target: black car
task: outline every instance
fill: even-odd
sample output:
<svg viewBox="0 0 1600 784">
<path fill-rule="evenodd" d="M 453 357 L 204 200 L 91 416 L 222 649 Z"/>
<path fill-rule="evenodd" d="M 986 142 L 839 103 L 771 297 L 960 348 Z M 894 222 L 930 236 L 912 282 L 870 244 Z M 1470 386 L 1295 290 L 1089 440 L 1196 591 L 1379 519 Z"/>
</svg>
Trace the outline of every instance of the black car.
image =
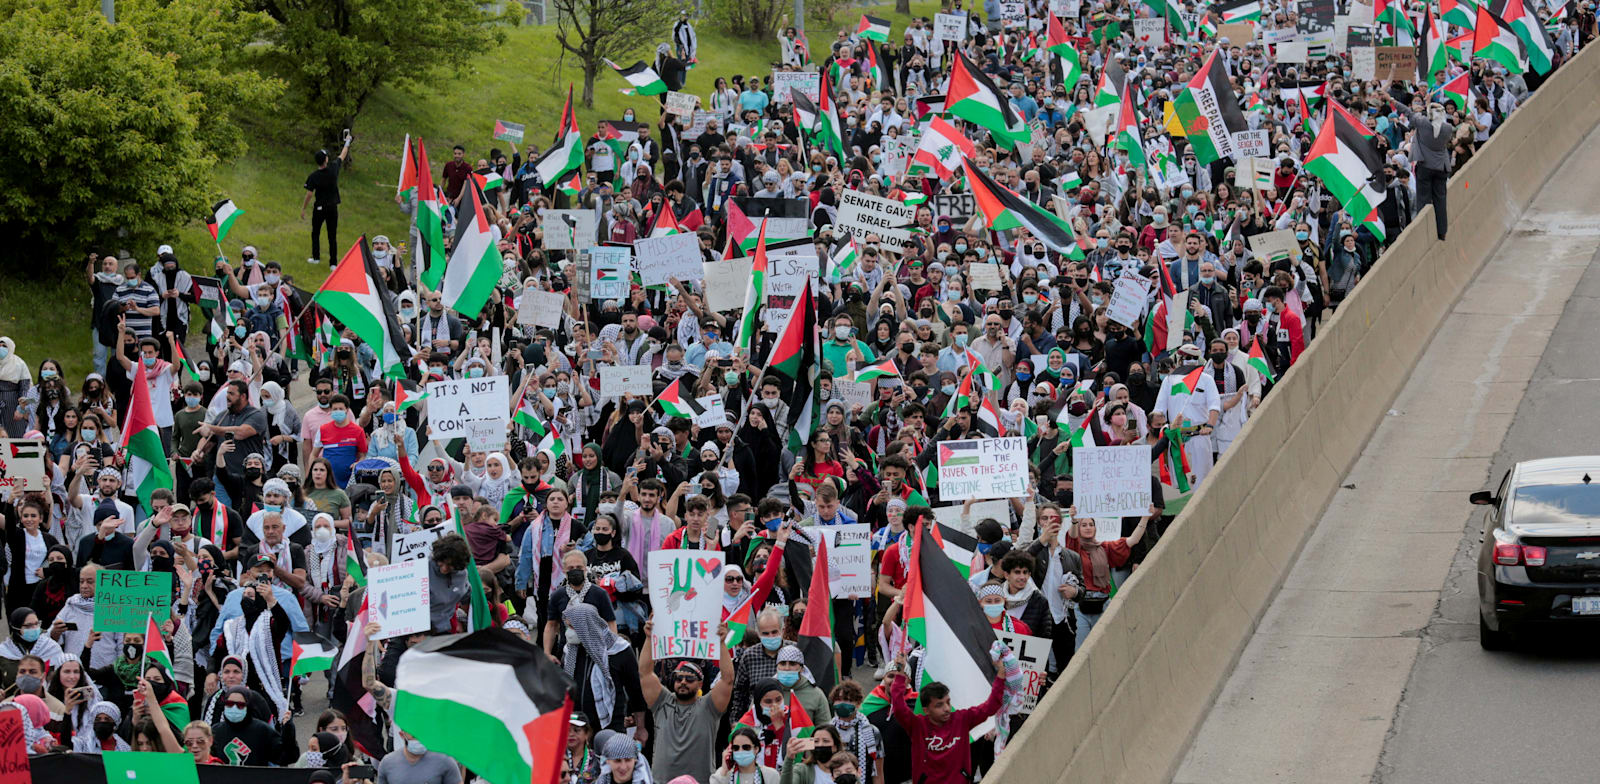
<svg viewBox="0 0 1600 784">
<path fill-rule="evenodd" d="M 1534 625 L 1568 629 L 1578 625 L 1600 628 L 1600 484 L 1600 456 L 1537 459 L 1519 463 L 1504 475 L 1496 492 L 1482 491 L 1471 494 L 1471 503 L 1489 507 L 1477 565 L 1481 646 L 1487 650 L 1503 650 L 1510 646 L 1519 632 Z"/>
</svg>

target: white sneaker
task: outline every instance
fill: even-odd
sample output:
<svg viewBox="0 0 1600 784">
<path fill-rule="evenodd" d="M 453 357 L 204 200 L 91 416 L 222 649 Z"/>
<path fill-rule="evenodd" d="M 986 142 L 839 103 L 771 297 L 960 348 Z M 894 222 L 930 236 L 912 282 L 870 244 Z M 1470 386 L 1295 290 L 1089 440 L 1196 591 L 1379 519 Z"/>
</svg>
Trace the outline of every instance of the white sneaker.
<svg viewBox="0 0 1600 784">
<path fill-rule="evenodd" d="M 313 265 L 317 265 L 321 264 L 320 259 L 314 258 L 308 258 L 306 263 Z"/>
<path fill-rule="evenodd" d="M 884 665 L 880 664 L 874 672 L 874 679 L 882 681 L 886 674 L 886 668 Z"/>
</svg>

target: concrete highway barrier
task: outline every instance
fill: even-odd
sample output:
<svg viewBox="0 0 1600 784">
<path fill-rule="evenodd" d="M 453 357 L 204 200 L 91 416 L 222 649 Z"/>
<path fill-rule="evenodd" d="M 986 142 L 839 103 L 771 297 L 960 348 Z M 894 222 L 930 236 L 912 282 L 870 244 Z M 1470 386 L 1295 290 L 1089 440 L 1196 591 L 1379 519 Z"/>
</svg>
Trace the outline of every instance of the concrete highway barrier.
<svg viewBox="0 0 1600 784">
<path fill-rule="evenodd" d="M 1339 309 L 1269 396 L 1151 554 L 1118 594 L 1094 632 L 987 777 L 1001 782 L 1159 782 L 1171 779 L 1189 743 L 1326 505 L 1402 386 L 1446 313 L 1521 214 L 1531 197 L 1600 120 L 1600 46 L 1592 46 L 1554 74 L 1452 178 L 1449 188 L 1449 240 L 1437 241 L 1431 207 L 1418 215 Z"/>
</svg>

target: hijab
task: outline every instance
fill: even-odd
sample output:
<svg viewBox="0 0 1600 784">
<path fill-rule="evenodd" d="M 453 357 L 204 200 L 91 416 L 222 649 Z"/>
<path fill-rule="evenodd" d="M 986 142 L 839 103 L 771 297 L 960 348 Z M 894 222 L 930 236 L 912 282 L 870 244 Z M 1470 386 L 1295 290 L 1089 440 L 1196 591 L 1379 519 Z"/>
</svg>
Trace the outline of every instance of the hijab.
<svg viewBox="0 0 1600 784">
<path fill-rule="evenodd" d="M 723 608 L 725 613 L 730 615 L 751 597 L 750 583 L 747 577 L 742 583 L 740 591 L 735 595 L 729 596 L 724 589 L 722 593 Z M 745 577 L 743 570 L 739 566 L 730 564 L 723 567 L 724 580 L 727 575 L 733 574 Z"/>
<path fill-rule="evenodd" d="M 1093 539 L 1085 540 L 1076 536 L 1076 522 L 1073 522 L 1073 529 L 1071 534 L 1068 538 L 1074 543 L 1083 560 L 1088 562 L 1088 567 L 1094 578 L 1094 584 L 1099 587 L 1109 586 L 1110 570 L 1107 554 L 1099 541 Z"/>
<path fill-rule="evenodd" d="M 0 337 L 0 345 L 9 350 L 5 359 L 0 359 L 0 382 L 27 383 L 31 378 L 31 373 L 26 363 L 17 355 L 15 342 L 10 337 Z"/>
<path fill-rule="evenodd" d="M 492 505 L 498 508 L 508 491 L 521 484 L 520 474 L 502 452 L 489 453 L 485 461 L 485 471 L 478 492 Z M 489 463 L 498 462 L 503 469 L 500 478 L 493 478 L 487 471 Z"/>
</svg>

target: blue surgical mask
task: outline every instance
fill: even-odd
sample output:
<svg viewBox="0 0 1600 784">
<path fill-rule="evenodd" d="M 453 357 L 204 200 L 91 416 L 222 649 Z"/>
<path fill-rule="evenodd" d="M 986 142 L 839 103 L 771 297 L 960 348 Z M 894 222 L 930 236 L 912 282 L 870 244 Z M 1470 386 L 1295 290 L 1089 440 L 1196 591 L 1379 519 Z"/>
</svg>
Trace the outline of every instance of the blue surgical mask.
<svg viewBox="0 0 1600 784">
<path fill-rule="evenodd" d="M 331 411 L 330 416 L 333 422 L 340 425 L 344 424 L 348 417 L 348 412 L 341 410 Z"/>
<path fill-rule="evenodd" d="M 23 640 L 30 643 L 38 640 L 41 635 L 42 629 L 40 628 L 29 628 L 27 629 L 23 629 L 21 635 Z"/>
<path fill-rule="evenodd" d="M 425 745 L 419 740 L 413 738 L 406 741 L 406 751 L 415 756 L 421 756 L 426 753 L 427 749 Z"/>
<path fill-rule="evenodd" d="M 56 378 L 57 372 L 51 369 L 44 369 L 40 371 L 40 376 L 42 380 L 48 380 Z"/>
<path fill-rule="evenodd" d="M 1032 379 L 1032 374 L 1024 371 L 1019 371 L 1014 374 L 1018 381 L 1026 382 Z"/>
<path fill-rule="evenodd" d="M 987 257 L 989 252 L 987 248 L 980 247 L 976 249 L 976 253 L 979 259 L 983 259 Z"/>
<path fill-rule="evenodd" d="M 1309 232 L 1305 231 L 1297 231 L 1295 234 L 1296 239 L 1299 241 L 1305 241 L 1309 239 Z"/>
<path fill-rule="evenodd" d="M 769 651 L 776 651 L 783 645 L 783 639 L 781 635 L 773 637 L 760 637 L 762 646 Z"/>
<path fill-rule="evenodd" d="M 153 368 L 156 363 L 156 357 L 143 357 L 143 363 L 146 368 Z"/>
<path fill-rule="evenodd" d="M 1038 299 L 1038 294 L 1024 294 L 1023 296 L 1023 300 L 1025 304 L 1031 306 L 1037 303 Z"/>
<path fill-rule="evenodd" d="M 542 392 L 545 397 L 552 400 L 556 398 L 557 394 L 557 390 L 554 387 L 542 389 Z"/>
<path fill-rule="evenodd" d="M 987 617 L 994 619 L 998 619 L 1005 609 L 1003 604 L 987 604 L 982 606 Z"/>
<path fill-rule="evenodd" d="M 262 503 L 262 510 L 265 512 L 280 512 L 284 509 L 280 504 Z"/>
<path fill-rule="evenodd" d="M 1193 188 L 1184 188 L 1180 191 L 1182 199 L 1187 199 L 1193 196 L 1194 192 Z"/>
<path fill-rule="evenodd" d="M 80 432 L 83 441 L 94 441 L 99 433 L 96 428 L 82 428 Z"/>
<path fill-rule="evenodd" d="M 184 398 L 186 406 L 191 407 L 197 407 L 200 402 L 200 396 L 186 395 Z"/>
<path fill-rule="evenodd" d="M 954 335 L 954 342 L 956 346 L 964 348 L 968 345 L 969 337 L 966 333 Z"/>
<path fill-rule="evenodd" d="M 960 253 L 964 253 L 968 249 L 968 245 L 964 242 L 959 242 L 954 245 L 956 252 Z"/>
<path fill-rule="evenodd" d="M 397 414 L 387 412 L 382 415 L 383 421 L 386 424 L 391 424 L 397 421 Z"/>
<path fill-rule="evenodd" d="M 246 717 L 248 708 L 241 706 L 225 706 L 223 710 L 224 718 L 230 723 L 238 723 L 243 721 Z"/>
<path fill-rule="evenodd" d="M 955 394 L 956 389 L 956 384 L 945 384 L 940 387 L 942 393 L 947 396 Z"/>
<path fill-rule="evenodd" d="M 485 371 L 480 367 L 468 368 L 465 375 L 469 378 L 475 378 L 482 377 Z"/>
<path fill-rule="evenodd" d="M 1103 249 L 1109 247 L 1109 238 L 1101 237 L 1096 239 L 1096 244 L 1097 248 Z"/>
<path fill-rule="evenodd" d="M 785 688 L 793 687 L 798 681 L 800 675 L 799 671 L 787 670 L 781 670 L 776 672 L 774 677 L 780 685 Z"/>
<path fill-rule="evenodd" d="M 247 336 L 247 328 L 241 325 L 234 328 L 234 333 L 236 337 L 242 340 Z"/>
<path fill-rule="evenodd" d="M 737 750 L 732 753 L 732 758 L 735 764 L 741 767 L 748 766 L 754 763 L 756 756 L 756 752 L 752 750 Z"/>
<path fill-rule="evenodd" d="M 10 349 L 4 346 L 0 346 L 0 360 L 7 358 L 10 354 Z"/>
<path fill-rule="evenodd" d="M 1198 214 L 1200 209 L 1199 205 L 1193 204 L 1189 204 L 1185 206 L 1188 214 L 1192 216 Z"/>
<path fill-rule="evenodd" d="M 1206 275 L 1202 275 L 1200 278 L 1201 283 L 1209 286 L 1215 282 L 1215 276 Z"/>
<path fill-rule="evenodd" d="M 724 380 L 727 385 L 734 385 L 738 383 L 739 379 L 739 373 L 734 371 L 729 371 L 724 374 Z"/>
</svg>

